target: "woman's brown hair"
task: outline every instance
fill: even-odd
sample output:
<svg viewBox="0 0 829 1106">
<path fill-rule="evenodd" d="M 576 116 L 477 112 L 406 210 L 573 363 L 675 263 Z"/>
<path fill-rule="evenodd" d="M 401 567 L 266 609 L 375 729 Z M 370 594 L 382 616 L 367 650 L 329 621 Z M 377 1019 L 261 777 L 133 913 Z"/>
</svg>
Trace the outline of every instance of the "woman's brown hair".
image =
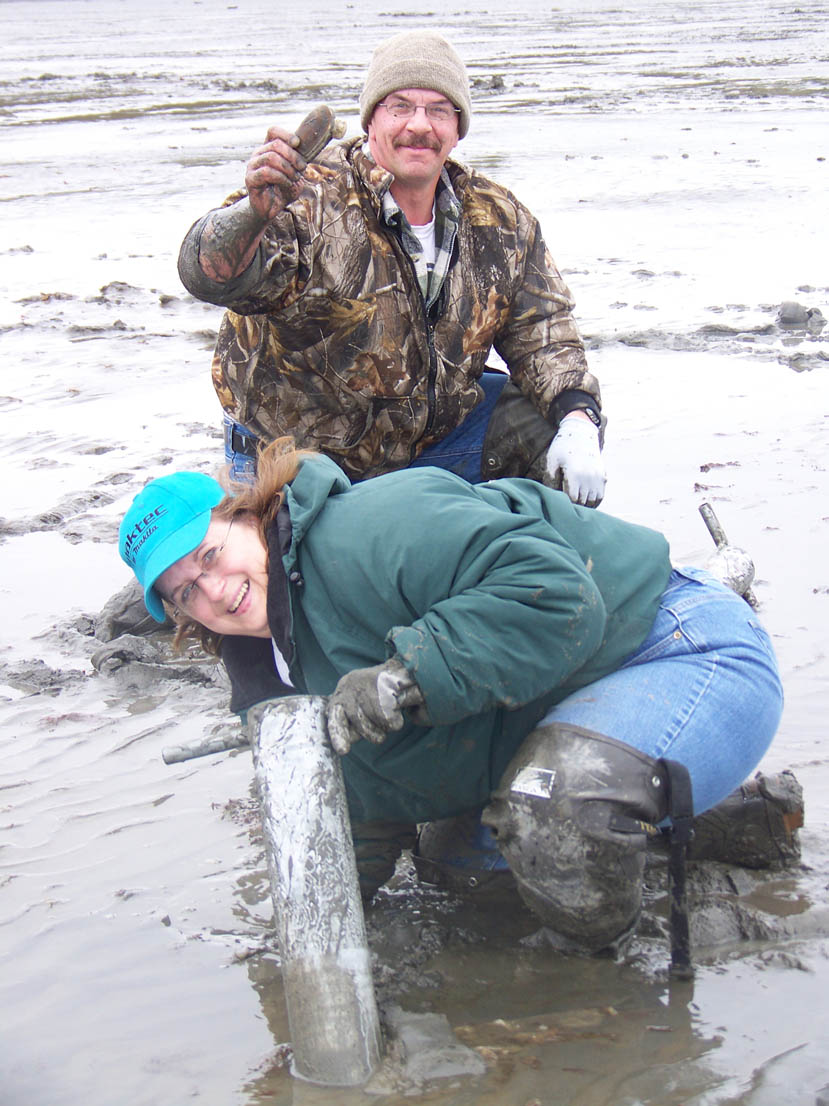
<svg viewBox="0 0 829 1106">
<path fill-rule="evenodd" d="M 218 477 L 227 494 L 213 510 L 213 517 L 230 521 L 245 515 L 257 520 L 260 539 L 267 551 L 268 546 L 267 533 L 284 501 L 284 489 L 298 474 L 303 458 L 315 455 L 311 450 L 297 450 L 294 439 L 286 435 L 259 449 L 256 468 L 256 480 L 252 485 L 231 480 L 228 469 Z M 183 652 L 189 641 L 196 640 L 208 654 L 219 656 L 221 636 L 164 602 L 176 625 L 173 647 L 176 652 Z"/>
</svg>

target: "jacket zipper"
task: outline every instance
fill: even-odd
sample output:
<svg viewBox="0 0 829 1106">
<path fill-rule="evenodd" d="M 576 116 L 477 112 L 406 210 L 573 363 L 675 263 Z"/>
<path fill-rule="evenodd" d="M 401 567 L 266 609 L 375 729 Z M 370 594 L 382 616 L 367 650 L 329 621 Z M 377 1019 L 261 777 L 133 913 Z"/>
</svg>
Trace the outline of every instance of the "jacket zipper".
<svg viewBox="0 0 829 1106">
<path fill-rule="evenodd" d="M 427 380 L 427 418 L 425 427 L 417 439 L 413 441 L 410 447 L 410 463 L 416 458 L 416 446 L 429 432 L 433 425 L 436 413 L 436 392 L 437 358 L 434 342 L 434 331 L 420 286 L 414 262 L 399 242 L 397 244 L 400 252 L 404 255 L 412 274 L 414 286 L 418 293 L 427 344 L 429 361 Z"/>
<path fill-rule="evenodd" d="M 412 276 L 413 282 L 419 298 L 428 350 L 429 362 L 427 380 L 427 419 L 423 432 L 411 443 L 409 461 L 410 463 L 416 458 L 416 446 L 432 429 L 436 414 L 436 393 L 437 357 L 434 341 L 434 331 L 420 286 L 414 262 L 404 248 L 396 232 L 392 232 L 389 236 L 399 257 L 405 259 Z M 444 293 L 445 282 L 435 303 L 439 302 Z"/>
</svg>

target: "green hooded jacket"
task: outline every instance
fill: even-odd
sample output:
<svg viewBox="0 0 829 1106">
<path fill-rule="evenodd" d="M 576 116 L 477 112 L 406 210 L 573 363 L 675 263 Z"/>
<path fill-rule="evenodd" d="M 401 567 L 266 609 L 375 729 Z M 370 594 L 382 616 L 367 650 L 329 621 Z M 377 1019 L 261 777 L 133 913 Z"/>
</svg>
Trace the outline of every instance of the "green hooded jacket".
<svg viewBox="0 0 829 1106">
<path fill-rule="evenodd" d="M 291 531 L 280 547 L 273 527 L 268 611 L 276 642 L 289 643 L 290 676 L 297 693 L 330 694 L 346 671 L 378 664 L 396 653 L 420 685 L 433 726 L 407 725 L 378 745 L 359 741 L 342 760 L 352 820 L 419 822 L 451 816 L 484 805 L 516 748 L 553 703 L 618 668 L 648 635 L 670 572 L 668 544 L 659 533 L 571 503 L 566 495 L 529 480 L 504 479 L 473 486 L 443 469 L 411 468 L 354 485 L 329 458 L 307 458 L 286 493 Z"/>
</svg>

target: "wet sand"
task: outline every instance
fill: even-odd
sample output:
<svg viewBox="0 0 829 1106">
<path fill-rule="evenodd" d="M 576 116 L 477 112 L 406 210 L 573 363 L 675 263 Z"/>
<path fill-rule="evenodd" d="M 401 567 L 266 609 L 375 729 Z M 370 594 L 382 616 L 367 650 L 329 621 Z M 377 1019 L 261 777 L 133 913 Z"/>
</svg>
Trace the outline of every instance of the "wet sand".
<svg viewBox="0 0 829 1106">
<path fill-rule="evenodd" d="M 488 1061 L 487 1075 L 441 1079 L 415 1099 L 444 1106 L 814 1104 L 828 1081 L 826 886 L 829 882 L 829 762 L 824 745 L 829 688 L 829 482 L 826 469 L 828 329 L 778 324 L 778 306 L 790 300 L 829 316 L 826 268 L 827 26 L 823 4 L 590 5 L 521 1 L 518 6 L 341 5 L 314 0 L 288 19 L 264 3 L 115 4 L 112 0 L 14 0 L 4 3 L 0 79 L 0 288 L 4 480 L 0 514 L 0 576 L 5 619 L 0 656 L 0 1103 L 6 1106 L 202 1103 L 398 1104 L 405 1088 L 374 1095 L 316 1090 L 290 1080 L 278 1047 L 288 1040 L 262 852 L 252 812 L 250 755 L 243 751 L 167 768 L 160 751 L 230 724 L 222 675 L 194 663 L 165 672 L 130 664 L 102 676 L 92 667 L 94 618 L 129 575 L 114 550 L 119 517 L 142 483 L 174 466 L 212 470 L 220 461 L 219 413 L 208 375 L 219 310 L 192 301 L 178 284 L 174 258 L 187 225 L 240 183 L 245 159 L 272 120 L 294 125 L 315 102 L 327 100 L 357 133 L 356 97 L 371 45 L 386 34 L 425 23 L 444 29 L 469 61 L 476 115 L 458 155 L 512 188 L 539 216 L 548 244 L 570 283 L 608 414 L 606 510 L 665 530 L 677 562 L 700 563 L 712 548 L 697 507 L 710 500 L 731 539 L 753 553 L 762 616 L 778 651 L 786 693 L 785 719 L 762 768 L 794 768 L 807 794 L 802 869 L 720 896 L 750 920 L 722 947 L 701 949 L 693 989 L 668 986 L 664 940 L 645 932 L 624 962 L 566 960 L 530 943 L 520 911 L 478 908 L 406 883 L 368 911 L 380 993 L 410 1011 L 439 1011 Z"/>
</svg>

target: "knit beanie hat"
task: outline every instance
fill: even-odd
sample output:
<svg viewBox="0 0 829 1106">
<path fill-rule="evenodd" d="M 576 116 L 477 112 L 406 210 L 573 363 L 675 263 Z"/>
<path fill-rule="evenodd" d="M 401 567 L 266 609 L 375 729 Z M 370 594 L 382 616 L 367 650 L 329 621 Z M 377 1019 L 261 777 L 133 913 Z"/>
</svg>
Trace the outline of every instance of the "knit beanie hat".
<svg viewBox="0 0 829 1106">
<path fill-rule="evenodd" d="M 464 64 L 450 44 L 440 34 L 430 31 L 412 31 L 399 34 L 381 43 L 373 53 L 360 98 L 360 116 L 362 127 L 366 131 L 375 106 L 389 93 L 408 88 L 428 89 L 441 93 L 459 109 L 458 126 L 459 137 L 463 138 L 468 131 L 471 113 L 471 107 L 468 80 Z"/>
</svg>

